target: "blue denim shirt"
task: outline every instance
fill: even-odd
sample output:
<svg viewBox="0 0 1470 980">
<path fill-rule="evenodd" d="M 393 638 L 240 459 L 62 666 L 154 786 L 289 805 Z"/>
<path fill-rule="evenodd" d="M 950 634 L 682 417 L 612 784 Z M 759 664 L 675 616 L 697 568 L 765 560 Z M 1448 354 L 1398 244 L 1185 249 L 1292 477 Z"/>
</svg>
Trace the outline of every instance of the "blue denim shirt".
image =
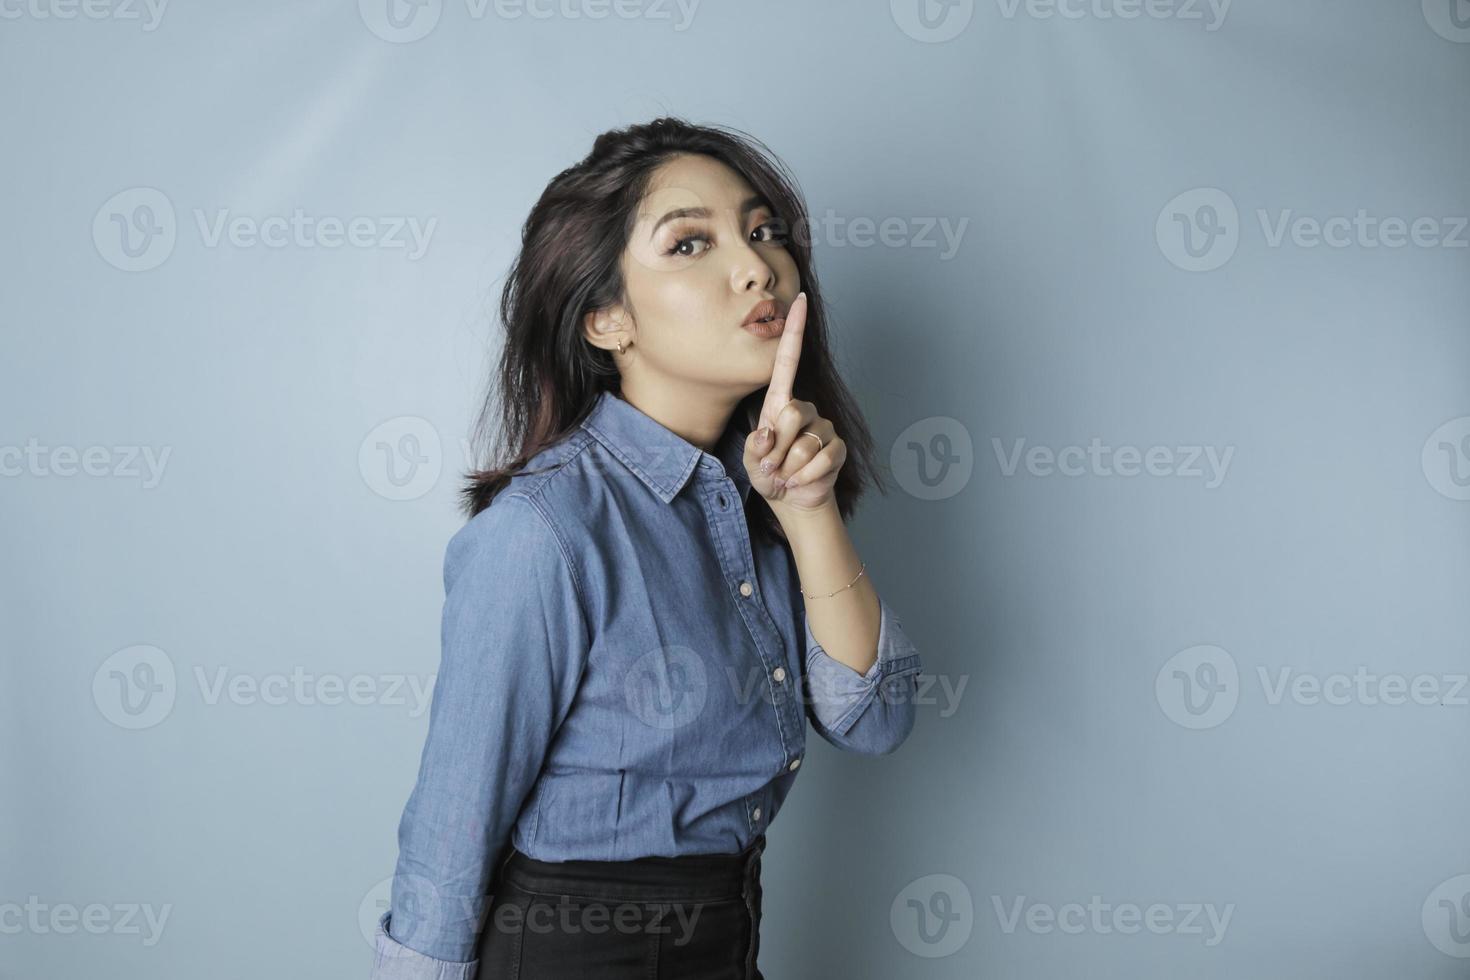
<svg viewBox="0 0 1470 980">
<path fill-rule="evenodd" d="M 732 421 L 712 456 L 622 399 L 604 392 L 573 436 L 542 452 L 486 507 L 452 537 L 445 552 L 441 658 L 419 772 L 398 827 L 399 854 L 388 910 L 378 920 L 374 977 L 470 980 L 491 878 L 513 846 L 535 859 L 623 861 L 643 856 L 739 852 L 768 827 L 790 790 L 805 756 L 807 719 L 823 738 L 843 750 L 875 756 L 894 751 L 912 730 L 919 655 L 882 598 L 878 659 L 864 675 L 827 655 L 812 636 L 789 545 L 749 531 L 743 504 L 766 506 L 751 491 L 742 461 L 745 426 Z"/>
</svg>

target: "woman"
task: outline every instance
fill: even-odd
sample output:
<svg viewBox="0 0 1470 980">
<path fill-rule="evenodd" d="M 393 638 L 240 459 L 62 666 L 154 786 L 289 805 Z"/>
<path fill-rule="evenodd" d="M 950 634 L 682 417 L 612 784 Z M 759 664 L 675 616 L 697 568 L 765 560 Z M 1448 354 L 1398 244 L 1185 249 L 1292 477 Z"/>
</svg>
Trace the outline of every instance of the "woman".
<svg viewBox="0 0 1470 980">
<path fill-rule="evenodd" d="M 449 978 L 757 978 L 763 834 L 790 790 L 804 757 L 806 721 L 838 748 L 873 755 L 894 751 L 911 730 L 918 655 L 857 556 L 844 524 L 867 481 L 878 482 L 868 430 L 833 365 L 810 252 L 804 207 L 785 171 L 749 136 L 667 118 L 599 136 L 588 158 L 554 178 L 530 214 L 500 304 L 508 339 L 478 427 L 482 437 L 496 418 L 507 462 L 473 474 L 464 494 L 470 519 L 447 545 L 441 661 L 418 778 L 402 816 L 390 907 L 379 920 L 375 977 Z"/>
</svg>

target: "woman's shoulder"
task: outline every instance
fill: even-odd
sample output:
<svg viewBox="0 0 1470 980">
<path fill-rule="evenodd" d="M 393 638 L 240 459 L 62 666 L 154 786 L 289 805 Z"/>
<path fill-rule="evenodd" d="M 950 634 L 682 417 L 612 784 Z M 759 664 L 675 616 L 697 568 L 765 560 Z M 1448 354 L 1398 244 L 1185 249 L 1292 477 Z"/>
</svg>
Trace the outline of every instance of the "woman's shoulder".
<svg viewBox="0 0 1470 980">
<path fill-rule="evenodd" d="M 450 551 L 462 550 L 474 545 L 526 541 L 548 535 L 563 537 L 565 531 L 580 524 L 582 469 L 578 462 L 592 438 L 585 430 L 579 428 L 565 438 L 533 455 L 507 482 L 486 506 L 468 520 L 451 538 Z"/>
<path fill-rule="evenodd" d="M 568 536 L 559 531 L 557 524 L 541 502 L 524 487 L 508 486 L 452 534 L 445 548 L 442 571 L 445 590 L 451 590 L 458 580 L 509 582 L 528 586 L 562 577 L 574 561 L 567 545 Z"/>
<path fill-rule="evenodd" d="M 487 505 L 471 518 L 471 524 L 478 520 L 484 523 L 496 524 L 503 520 L 516 519 L 511 512 L 519 512 L 525 508 L 507 502 L 517 500 L 545 505 L 554 494 L 555 484 L 568 480 L 565 475 L 591 439 L 584 429 L 578 428 L 563 438 L 539 451 L 514 472 Z"/>
</svg>

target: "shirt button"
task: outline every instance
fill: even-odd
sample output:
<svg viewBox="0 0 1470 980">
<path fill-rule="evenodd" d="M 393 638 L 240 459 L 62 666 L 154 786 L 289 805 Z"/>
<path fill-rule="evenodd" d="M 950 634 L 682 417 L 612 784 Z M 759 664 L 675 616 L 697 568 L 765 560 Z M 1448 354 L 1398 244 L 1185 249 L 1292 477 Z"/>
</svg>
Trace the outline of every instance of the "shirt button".
<svg viewBox="0 0 1470 980">
<path fill-rule="evenodd" d="M 789 769 L 794 772 L 799 766 L 801 762 L 800 758 L 798 758 L 793 760 L 790 764 Z"/>
<path fill-rule="evenodd" d="M 739 590 L 742 595 L 747 597 L 751 595 L 754 590 L 748 581 L 742 581 L 739 586 Z"/>
<path fill-rule="evenodd" d="M 755 821 L 759 821 L 761 817 L 761 810 L 759 806 L 758 806 L 753 809 L 752 816 Z"/>
<path fill-rule="evenodd" d="M 785 675 L 785 671 L 783 667 L 777 666 L 772 673 L 773 678 L 778 683 L 784 680 Z"/>
</svg>

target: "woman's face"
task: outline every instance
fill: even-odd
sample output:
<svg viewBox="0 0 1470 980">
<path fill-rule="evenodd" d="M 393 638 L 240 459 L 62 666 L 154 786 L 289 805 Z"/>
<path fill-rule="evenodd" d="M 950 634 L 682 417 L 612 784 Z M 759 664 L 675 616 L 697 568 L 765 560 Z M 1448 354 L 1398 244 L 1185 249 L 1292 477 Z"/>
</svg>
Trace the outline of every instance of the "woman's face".
<svg viewBox="0 0 1470 980">
<path fill-rule="evenodd" d="M 624 387 L 719 388 L 733 402 L 769 382 L 780 337 L 761 337 L 741 327 L 759 302 L 773 299 L 783 316 L 801 288 L 794 260 L 785 246 L 787 216 L 777 217 L 738 173 L 713 157 L 681 153 L 655 171 L 621 261 L 626 303 L 595 315 L 587 337 L 598 346 L 615 352 L 619 335 L 624 338 L 626 354 L 615 356 L 623 373 Z"/>
</svg>

